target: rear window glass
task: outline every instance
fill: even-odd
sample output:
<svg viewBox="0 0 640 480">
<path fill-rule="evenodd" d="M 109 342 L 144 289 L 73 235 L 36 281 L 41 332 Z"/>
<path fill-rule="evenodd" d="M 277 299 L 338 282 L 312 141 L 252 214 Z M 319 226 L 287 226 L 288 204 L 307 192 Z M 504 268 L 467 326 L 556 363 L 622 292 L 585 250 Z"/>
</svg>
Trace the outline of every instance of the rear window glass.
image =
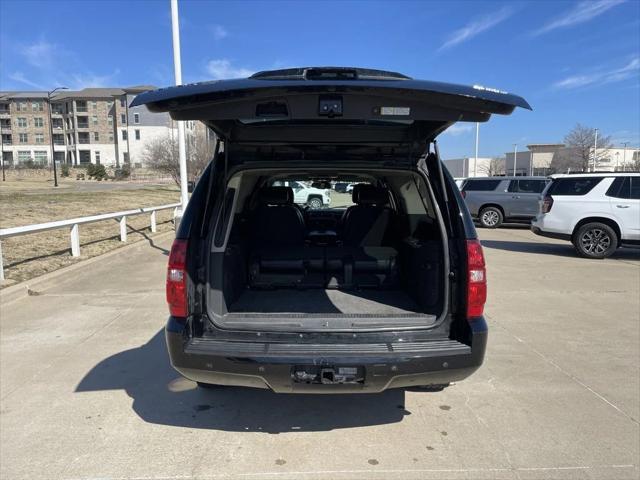
<svg viewBox="0 0 640 480">
<path fill-rule="evenodd" d="M 567 195 L 584 195 L 590 192 L 604 177 L 578 177 L 576 178 L 560 178 L 553 181 L 547 192 L 548 195 L 554 195 L 558 196 Z"/>
<path fill-rule="evenodd" d="M 496 189 L 499 184 L 500 184 L 501 180 L 468 180 L 465 184 L 462 191 L 492 191 Z"/>
<path fill-rule="evenodd" d="M 514 180 L 510 182 L 508 192 L 527 193 L 541 193 L 546 185 L 546 180 Z"/>
</svg>

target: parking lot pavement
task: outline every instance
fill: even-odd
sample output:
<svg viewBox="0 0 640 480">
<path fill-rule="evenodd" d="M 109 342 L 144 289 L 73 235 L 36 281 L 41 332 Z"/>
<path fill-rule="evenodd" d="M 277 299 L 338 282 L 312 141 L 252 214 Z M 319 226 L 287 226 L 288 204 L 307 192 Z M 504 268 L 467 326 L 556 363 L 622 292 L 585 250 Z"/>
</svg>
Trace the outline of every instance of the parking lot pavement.
<svg viewBox="0 0 640 480">
<path fill-rule="evenodd" d="M 168 240 L 158 248 L 140 247 L 95 264 L 0 308 L 0 475 L 2 479 L 216 479 L 220 478 L 285 479 L 483 479 L 628 479 L 640 477 L 640 260 L 637 252 L 621 251 L 608 261 L 577 259 L 568 243 L 538 238 L 523 228 L 480 231 L 487 256 L 490 294 L 486 311 L 491 330 L 486 362 L 474 376 L 440 393 L 396 390 L 377 395 L 345 396 L 298 396 L 235 388 L 200 391 L 169 368 L 162 331 L 165 315 L 163 287 Z"/>
</svg>

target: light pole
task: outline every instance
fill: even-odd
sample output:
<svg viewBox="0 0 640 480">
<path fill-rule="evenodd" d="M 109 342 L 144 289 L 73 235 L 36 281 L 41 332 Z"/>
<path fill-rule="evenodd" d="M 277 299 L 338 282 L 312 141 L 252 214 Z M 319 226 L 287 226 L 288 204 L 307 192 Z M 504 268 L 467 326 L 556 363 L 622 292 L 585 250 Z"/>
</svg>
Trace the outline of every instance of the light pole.
<svg viewBox="0 0 640 480">
<path fill-rule="evenodd" d="M 626 170 L 626 151 L 628 143 L 629 142 L 624 142 L 623 145 L 624 146 L 623 153 L 623 171 Z"/>
<path fill-rule="evenodd" d="M 52 116 L 52 112 L 51 95 L 59 90 L 65 90 L 69 87 L 58 87 L 53 90 L 47 93 L 48 101 L 49 118 L 50 134 L 50 139 L 52 162 L 53 166 L 54 180 L 54 187 L 58 187 L 57 172 L 55 157 L 53 135 Z"/>
<path fill-rule="evenodd" d="M 597 146 L 598 132 L 598 128 L 595 128 L 594 145 L 593 167 L 593 172 L 597 171 L 596 170 L 597 154 Z"/>
<path fill-rule="evenodd" d="M 476 130 L 475 145 L 475 149 L 474 170 L 474 175 L 472 176 L 476 177 L 477 175 L 477 171 L 476 173 L 477 167 L 479 148 L 479 122 L 476 122 Z"/>
<path fill-rule="evenodd" d="M 514 143 L 514 151 L 513 170 L 513 176 L 516 176 L 516 168 L 517 150 L 517 144 Z"/>
<path fill-rule="evenodd" d="M 530 153 L 530 176 L 533 176 L 533 150 L 531 150 Z"/>
<path fill-rule="evenodd" d="M 181 198 L 181 216 L 185 212 L 188 200 L 187 170 L 186 159 L 185 134 L 184 121 L 178 121 L 178 141 L 179 163 Z M 172 36 L 173 46 L 174 68 L 175 81 L 176 85 L 182 85 L 181 60 L 179 27 L 178 8 L 178 0 L 171 0 Z"/>
</svg>

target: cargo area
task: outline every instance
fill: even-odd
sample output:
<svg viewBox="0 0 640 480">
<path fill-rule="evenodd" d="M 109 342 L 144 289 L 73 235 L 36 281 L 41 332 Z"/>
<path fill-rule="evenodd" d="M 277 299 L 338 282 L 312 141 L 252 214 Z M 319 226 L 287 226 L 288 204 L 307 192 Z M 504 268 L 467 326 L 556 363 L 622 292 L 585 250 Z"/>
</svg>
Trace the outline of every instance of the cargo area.
<svg viewBox="0 0 640 480">
<path fill-rule="evenodd" d="M 443 310 L 446 289 L 444 244 L 437 213 L 425 178 L 411 171 L 351 172 L 341 174 L 250 171 L 236 176 L 229 184 L 225 205 L 221 207 L 233 221 L 224 234 L 221 213 L 213 240 L 210 268 L 212 278 L 221 288 L 210 291 L 208 304 L 213 310 L 211 317 L 217 326 L 225 328 L 293 329 L 298 330 L 325 328 L 339 329 L 425 327 L 433 325 Z M 322 198 L 320 207 L 311 201 L 316 195 Z"/>
</svg>

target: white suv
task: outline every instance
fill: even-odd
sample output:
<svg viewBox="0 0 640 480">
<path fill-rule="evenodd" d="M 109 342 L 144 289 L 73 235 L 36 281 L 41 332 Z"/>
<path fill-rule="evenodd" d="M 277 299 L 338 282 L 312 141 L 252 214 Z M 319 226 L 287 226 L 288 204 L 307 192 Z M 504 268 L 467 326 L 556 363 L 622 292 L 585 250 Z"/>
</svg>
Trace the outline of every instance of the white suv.
<svg viewBox="0 0 640 480">
<path fill-rule="evenodd" d="M 329 207 L 331 203 L 331 190 L 318 188 L 301 181 L 276 181 L 273 186 L 285 186 L 292 187 L 294 194 L 294 203 L 300 205 L 305 205 L 312 209 L 319 209 L 325 207 Z"/>
<path fill-rule="evenodd" d="M 553 180 L 544 191 L 540 212 L 532 223 L 532 231 L 537 234 L 548 237 L 565 239 L 571 241 L 580 256 L 592 258 L 607 258 L 620 246 L 640 245 L 640 173 L 595 173 L 591 174 L 552 175 Z"/>
</svg>

